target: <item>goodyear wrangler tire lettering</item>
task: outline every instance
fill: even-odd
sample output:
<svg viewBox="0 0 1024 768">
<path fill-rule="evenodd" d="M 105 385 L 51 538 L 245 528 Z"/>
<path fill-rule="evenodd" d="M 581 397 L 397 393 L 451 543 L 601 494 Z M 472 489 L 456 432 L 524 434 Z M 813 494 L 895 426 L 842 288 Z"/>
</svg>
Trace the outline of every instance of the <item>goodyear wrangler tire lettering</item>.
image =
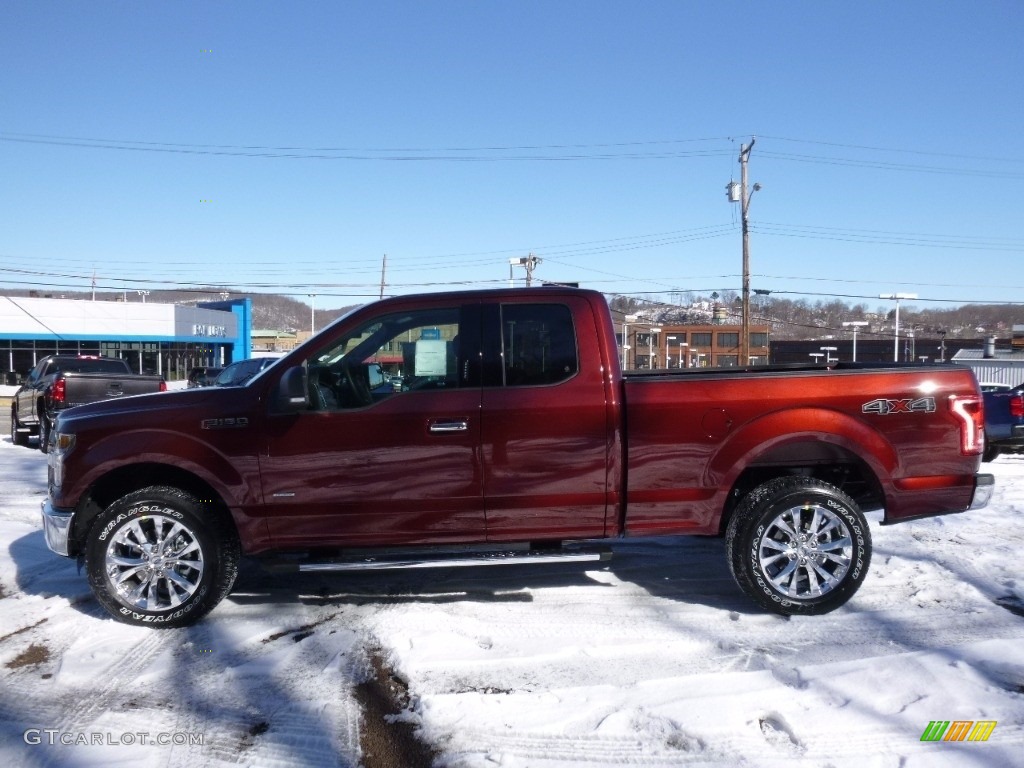
<svg viewBox="0 0 1024 768">
<path fill-rule="evenodd" d="M 822 481 L 804 477 L 782 477 L 767 482 L 751 491 L 736 508 L 727 530 L 726 543 L 731 571 L 739 587 L 764 609 L 784 615 L 826 613 L 846 603 L 860 586 L 870 564 L 871 540 L 867 522 L 856 503 L 838 488 Z"/>
<path fill-rule="evenodd" d="M 111 520 L 99 534 L 99 539 L 105 541 L 110 532 L 126 519 L 134 515 L 141 514 L 147 514 L 153 512 L 173 516 L 180 519 L 182 514 L 171 508 L 164 506 L 141 505 L 131 508 L 126 512 L 118 515 L 115 519 Z"/>
<path fill-rule="evenodd" d="M 156 486 L 136 491 L 113 503 L 96 518 L 86 538 L 85 559 L 90 586 L 96 598 L 113 617 L 128 624 L 164 627 L 181 627 L 195 622 L 215 607 L 230 591 L 236 577 L 240 553 L 239 541 L 229 516 L 177 488 Z"/>
</svg>

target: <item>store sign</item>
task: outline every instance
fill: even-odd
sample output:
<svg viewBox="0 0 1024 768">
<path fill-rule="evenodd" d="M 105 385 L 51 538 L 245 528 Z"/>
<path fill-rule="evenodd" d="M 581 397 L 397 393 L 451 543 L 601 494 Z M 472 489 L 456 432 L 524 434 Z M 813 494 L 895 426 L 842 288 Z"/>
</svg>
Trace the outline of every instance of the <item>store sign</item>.
<svg viewBox="0 0 1024 768">
<path fill-rule="evenodd" d="M 196 336 L 213 337 L 223 337 L 227 336 L 226 326 L 218 325 L 214 325 L 194 324 L 193 327 L 192 335 Z"/>
</svg>

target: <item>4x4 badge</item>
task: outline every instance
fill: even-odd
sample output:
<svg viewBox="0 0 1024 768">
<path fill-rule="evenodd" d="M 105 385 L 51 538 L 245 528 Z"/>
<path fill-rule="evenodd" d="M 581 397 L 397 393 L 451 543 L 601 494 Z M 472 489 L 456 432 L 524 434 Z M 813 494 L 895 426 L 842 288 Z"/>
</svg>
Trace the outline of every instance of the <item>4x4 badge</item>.
<svg viewBox="0 0 1024 768">
<path fill-rule="evenodd" d="M 924 397 L 914 399 L 910 398 L 897 400 L 887 399 L 877 399 L 863 404 L 862 413 L 884 415 L 907 413 L 932 413 L 936 411 L 935 399 L 931 397 Z"/>
</svg>

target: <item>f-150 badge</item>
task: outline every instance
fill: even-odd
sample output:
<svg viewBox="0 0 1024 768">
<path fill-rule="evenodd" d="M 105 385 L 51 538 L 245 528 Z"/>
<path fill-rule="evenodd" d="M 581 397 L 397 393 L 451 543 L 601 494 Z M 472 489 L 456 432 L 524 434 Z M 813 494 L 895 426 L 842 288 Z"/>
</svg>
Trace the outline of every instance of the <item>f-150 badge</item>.
<svg viewBox="0 0 1024 768">
<path fill-rule="evenodd" d="M 250 425 L 247 417 L 236 417 L 234 418 L 220 418 L 206 419 L 201 421 L 201 428 L 205 430 L 220 429 L 231 429 L 246 428 Z"/>
</svg>

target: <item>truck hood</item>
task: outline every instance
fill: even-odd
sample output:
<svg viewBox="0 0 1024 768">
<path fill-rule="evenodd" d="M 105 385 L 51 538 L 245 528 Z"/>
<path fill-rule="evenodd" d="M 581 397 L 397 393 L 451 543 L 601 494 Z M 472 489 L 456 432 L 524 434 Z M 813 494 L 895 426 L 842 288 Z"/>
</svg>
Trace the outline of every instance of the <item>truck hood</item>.
<svg viewBox="0 0 1024 768">
<path fill-rule="evenodd" d="M 205 411 L 223 409 L 236 411 L 242 399 L 239 394 L 244 391 L 245 387 L 206 387 L 200 388 L 168 391 L 100 401 L 70 408 L 59 414 L 60 424 L 69 425 L 85 420 L 130 416 L 138 416 L 144 420 L 145 414 L 160 415 L 163 411 L 197 408 Z"/>
</svg>

